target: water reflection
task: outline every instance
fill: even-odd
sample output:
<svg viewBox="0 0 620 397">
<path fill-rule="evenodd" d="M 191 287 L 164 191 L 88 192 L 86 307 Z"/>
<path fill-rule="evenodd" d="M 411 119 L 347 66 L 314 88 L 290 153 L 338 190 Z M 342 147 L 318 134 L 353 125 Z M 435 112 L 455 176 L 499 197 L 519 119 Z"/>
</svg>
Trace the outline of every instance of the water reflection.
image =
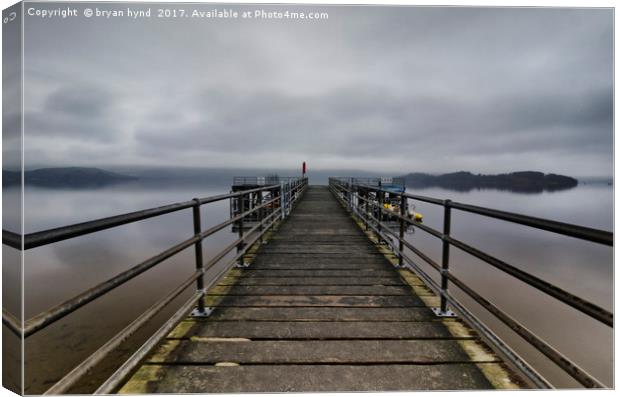
<svg viewBox="0 0 620 397">
<path fill-rule="evenodd" d="M 28 318 L 93 286 L 133 266 L 190 237 L 193 233 L 191 209 L 166 215 L 33 249 L 25 252 L 25 313 Z M 26 381 L 28 393 L 41 393 L 145 310 L 192 274 L 195 267 L 193 248 L 190 247 L 131 281 L 80 309 L 53 325 L 28 339 L 26 345 Z M 91 192 L 80 190 L 57 190 L 34 188 L 27 188 L 25 230 L 30 232 L 181 201 L 223 193 L 229 190 L 229 186 L 189 187 L 163 190 L 133 186 L 122 188 L 116 186 Z M 203 229 L 228 219 L 228 200 L 202 206 Z M 236 238 L 227 228 L 205 239 L 203 246 L 205 260 L 209 259 Z M 187 298 L 192 290 L 188 290 L 166 310 L 142 334 L 142 341 L 155 330 L 182 300 Z M 127 349 L 116 354 L 117 361 L 131 349 Z M 141 343 L 137 337 L 133 345 Z M 115 363 L 109 363 L 110 370 Z"/>
<path fill-rule="evenodd" d="M 452 236 L 609 310 L 613 309 L 613 252 L 612 248 L 473 214 L 452 210 Z M 458 278 L 525 325 L 529 329 L 585 368 L 605 384 L 612 385 L 613 330 L 460 250 L 451 248 L 450 268 Z M 530 196 L 518 195 L 500 191 L 487 190 L 458 193 L 441 189 L 425 189 L 414 193 L 542 217 L 612 231 L 612 187 L 605 185 L 585 185 L 571 190 Z M 542 374 L 559 387 L 573 387 L 578 385 L 555 368 L 543 357 L 458 290 L 453 290 L 453 294 L 460 299 L 513 346 L 518 346 L 518 352 L 541 369 Z M 409 240 L 438 263 L 441 258 L 441 241 L 421 231 L 414 233 Z M 424 214 L 424 223 L 438 230 L 442 228 L 443 208 L 423 202 L 415 202 L 418 211 Z M 438 279 L 435 271 L 414 254 L 410 253 L 424 269 Z"/>
</svg>

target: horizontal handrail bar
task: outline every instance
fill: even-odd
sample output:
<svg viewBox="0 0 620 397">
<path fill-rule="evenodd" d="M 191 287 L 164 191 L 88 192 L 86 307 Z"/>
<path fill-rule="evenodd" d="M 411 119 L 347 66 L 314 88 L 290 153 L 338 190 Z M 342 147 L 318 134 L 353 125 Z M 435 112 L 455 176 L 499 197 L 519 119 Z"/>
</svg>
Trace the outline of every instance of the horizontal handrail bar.
<svg viewBox="0 0 620 397">
<path fill-rule="evenodd" d="M 80 236 L 139 221 L 174 212 L 190 208 L 195 204 L 194 200 L 178 203 L 114 216 L 46 230 L 32 233 L 24 235 L 24 249 L 26 250 L 53 243 Z"/>
<path fill-rule="evenodd" d="M 28 337 L 92 301 L 132 279 L 158 264 L 196 243 L 200 239 L 197 235 L 178 244 L 103 282 L 74 297 L 51 308 L 27 320 L 25 324 L 24 336 Z"/>
<path fill-rule="evenodd" d="M 83 376 L 91 370 L 109 354 L 143 326 L 148 321 L 151 319 L 173 300 L 183 292 L 197 280 L 203 273 L 202 271 L 196 271 L 180 285 L 171 291 L 163 298 L 158 301 L 149 308 L 131 323 L 109 340 L 102 346 L 67 374 L 44 393 L 56 395 L 65 393 Z"/>
<path fill-rule="evenodd" d="M 563 369 L 567 371 L 583 384 L 589 387 L 603 387 L 600 382 L 591 376 L 586 372 L 532 333 L 511 317 L 506 314 L 476 293 L 461 281 L 448 271 L 446 275 L 454 284 L 479 303 L 523 338 L 548 357 Z M 418 274 L 423 273 L 425 282 L 438 294 L 447 298 L 453 306 L 457 306 L 462 312 L 467 313 L 467 317 L 474 317 L 460 303 L 457 299 L 451 296 L 448 292 L 441 289 L 433 279 L 393 244 L 391 244 L 384 234 L 373 225 L 369 224 L 375 233 L 381 234 L 391 247 L 395 254 L 403 256 L 408 266 Z M 484 327 L 485 334 L 493 334 L 485 325 Z M 529 374 L 533 370 L 527 366 L 521 369 L 526 369 Z M 396 236 L 396 233 L 386 228 L 384 230 L 388 231 Z M 503 348 L 507 347 L 502 342 Z M 500 314 L 505 317 L 500 318 Z M 549 385 L 544 380 L 544 384 Z M 377 219 L 368 214 L 375 220 Z"/>
<path fill-rule="evenodd" d="M 256 235 L 248 242 L 244 248 L 240 251 L 232 258 L 231 263 L 234 263 L 238 261 L 241 257 L 245 255 L 250 248 L 252 246 L 257 242 L 260 237 L 260 233 Z M 264 233 L 274 225 L 278 220 L 278 218 L 277 218 L 273 220 L 265 227 Z"/>
<path fill-rule="evenodd" d="M 125 377 L 129 375 L 132 371 L 146 356 L 151 349 L 164 337 L 171 332 L 175 325 L 184 318 L 186 314 L 195 304 L 198 299 L 190 300 L 153 335 L 113 374 L 93 393 L 96 394 L 110 394 L 120 383 Z M 212 287 L 215 283 L 219 281 L 223 275 L 227 273 L 231 266 L 253 246 L 260 237 L 260 234 L 253 238 L 249 244 L 233 258 L 229 262 L 219 273 L 215 275 L 205 287 L 205 291 Z M 277 221 L 277 217 L 264 229 L 263 234 Z"/>
<path fill-rule="evenodd" d="M 590 387 L 604 388 L 605 386 L 599 381 L 565 356 L 545 342 L 524 326 L 490 302 L 477 293 L 448 271 L 447 276 L 450 281 L 505 324 L 515 332 L 565 371 L 580 383 L 586 387 Z"/>
<path fill-rule="evenodd" d="M 608 231 L 536 217 L 504 211 L 447 200 L 443 200 L 422 196 L 405 193 L 399 193 L 366 185 L 352 185 L 379 192 L 389 193 L 398 196 L 404 196 L 416 200 L 423 201 L 443 206 L 446 205 L 456 209 L 505 221 L 519 224 L 567 236 L 611 246 L 613 246 L 613 233 Z"/>
<path fill-rule="evenodd" d="M 535 276 L 521 270 L 503 261 L 481 251 L 465 243 L 450 236 L 445 236 L 441 233 L 431 228 L 429 228 L 435 236 L 441 239 L 445 239 L 452 245 L 478 258 L 504 272 L 576 309 L 589 316 L 609 326 L 613 326 L 613 314 L 599 306 L 577 296 Z M 360 197 L 358 197 L 384 212 L 406 221 L 415 226 L 421 226 L 421 225 L 384 208 L 375 203 Z M 394 233 L 394 236 L 400 241 L 407 245 L 411 250 L 411 245 Z M 373 220 L 379 223 L 389 230 L 384 223 L 369 214 Z"/>
<path fill-rule="evenodd" d="M 451 202 L 449 205 L 453 208 L 468 212 L 527 226 L 589 241 L 611 246 L 613 246 L 613 233 L 606 231 L 582 226 L 540 218 L 503 211 L 456 202 Z"/>
<path fill-rule="evenodd" d="M 584 386 L 589 387 L 605 387 L 603 384 L 554 348 L 542 340 L 525 327 L 478 294 L 456 277 L 448 269 L 442 269 L 428 257 L 419 256 L 450 280 L 459 288 L 556 364 Z M 467 252 L 508 273 L 534 287 L 550 295 L 608 325 L 613 326 L 613 315 L 601 308 L 520 270 L 451 237 L 442 235 L 442 239 L 454 246 Z M 407 261 L 406 265 L 419 274 L 421 272 L 431 288 L 445 298 L 467 317 L 471 317 L 483 326 L 483 330 L 499 342 L 498 346 L 503 350 L 506 346 L 453 297 L 448 292 L 437 285 L 431 278 L 398 248 L 374 225 L 370 222 L 370 218 L 378 225 L 384 226 L 384 230 L 396 237 L 396 239 L 406 245 L 406 241 L 389 228 L 380 220 L 365 211 L 359 211 L 358 206 L 353 206 L 354 213 L 387 242 L 395 253 Z M 517 356 L 517 357 L 529 374 L 534 374 L 533 381 L 539 376 Z M 344 206 L 349 205 L 334 191 L 335 195 Z M 372 204 L 375 204 L 358 196 L 357 198 Z M 342 187 L 335 185 L 336 190 Z M 401 220 L 408 220 L 400 216 Z M 516 357 L 511 356 L 511 360 Z"/>
<path fill-rule="evenodd" d="M 393 252 L 397 255 L 403 258 L 403 264 L 423 279 L 427 286 L 433 290 L 437 295 L 445 297 L 450 303 L 456 309 L 497 348 L 510 359 L 510 361 L 514 364 L 527 375 L 529 379 L 533 381 L 538 388 L 551 388 L 553 387 L 532 368 L 517 354 L 492 332 L 485 324 L 481 322 L 466 309 L 462 306 L 458 300 L 450 295 L 447 291 L 443 291 L 439 285 L 420 267 L 410 258 L 389 241 L 383 232 L 378 230 L 374 225 L 369 224 L 371 229 L 392 247 Z M 433 266 L 436 270 L 441 271 L 439 265 L 430 260 L 429 264 Z"/>
<path fill-rule="evenodd" d="M 219 224 L 214 226 L 200 234 L 205 238 L 229 225 L 230 225 L 253 213 L 262 208 L 266 207 L 271 204 L 280 200 L 281 198 L 277 197 L 270 200 L 260 205 L 254 207 L 242 213 Z M 279 208 L 275 210 L 276 212 Z"/>
<path fill-rule="evenodd" d="M 6 309 L 3 306 L 2 311 L 2 321 L 5 326 L 12 332 L 16 335 L 20 337 L 22 336 L 22 330 L 21 321 Z"/>
<path fill-rule="evenodd" d="M 443 236 L 443 234 L 437 230 L 433 228 L 411 219 L 403 216 L 396 212 L 387 209 L 383 207 L 379 204 L 370 200 L 358 196 L 357 198 L 377 208 L 381 211 L 400 220 L 402 220 L 409 224 L 434 236 L 441 239 Z"/>
<path fill-rule="evenodd" d="M 224 248 L 216 255 L 212 258 L 209 261 L 205 266 L 207 270 L 218 262 L 223 258 L 233 249 L 237 247 L 241 242 L 245 242 L 245 239 L 252 233 L 262 225 L 269 219 L 275 215 L 280 215 L 282 210 L 278 209 L 263 219 L 263 222 L 259 222 L 248 231 L 244 236 L 239 238 L 232 242 Z"/>
<path fill-rule="evenodd" d="M 94 220 L 32 233 L 24 235 L 24 249 L 26 250 L 103 230 L 136 222 L 178 211 L 191 208 L 196 205 L 196 201 L 192 200 L 172 204 Z M 258 188 L 203 198 L 198 199 L 198 203 L 202 205 L 227 199 L 255 192 L 273 189 L 280 188 L 280 185 L 271 185 Z M 3 230 L 3 242 L 12 247 L 21 250 L 21 246 L 13 236 L 9 234 L 5 237 L 5 233 L 14 233 Z"/>
<path fill-rule="evenodd" d="M 463 242 L 452 237 L 446 237 L 450 244 L 478 258 L 500 270 L 541 291 L 580 311 L 585 314 L 613 328 L 613 314 L 597 305 L 596 305 L 535 276 L 521 270 L 501 260 L 483 252 Z"/>
<path fill-rule="evenodd" d="M 393 243 L 392 245 L 386 235 L 375 226 L 361 217 L 374 232 L 390 245 L 395 253 L 403 258 L 403 265 L 408 268 L 423 279 L 427 286 L 433 290 L 437 295 L 445 297 L 452 306 L 493 345 L 513 363 L 518 368 L 539 388 L 552 388 L 552 386 L 513 350 L 491 331 L 488 327 L 469 311 L 457 300 L 441 288 L 428 274 L 403 252 L 398 249 Z M 427 261 L 436 271 L 441 271 L 439 265 L 425 255 L 421 257 Z M 346 203 L 336 195 L 336 197 L 346 208 Z M 394 235 L 397 234 L 388 228 L 383 228 Z M 368 214 L 375 220 L 377 219 Z"/>
<path fill-rule="evenodd" d="M 249 230 L 248 234 L 242 237 L 216 255 L 209 263 L 209 268 L 220 260 L 232 249 L 254 234 L 249 244 L 242 247 L 231 262 L 226 266 L 203 289 L 203 280 L 205 269 L 197 257 L 197 270 L 190 278 L 155 304 L 96 351 L 48 390 L 45 394 L 59 394 L 67 391 L 83 376 L 106 357 L 117 347 L 194 282 L 198 282 L 198 291 L 188 302 L 151 337 L 147 343 L 154 343 L 166 335 L 163 331 L 171 329 L 205 294 L 208 289 L 240 258 L 278 221 L 277 215 L 285 216 L 283 201 L 290 201 L 287 207 L 292 208 L 306 189 L 307 179 L 288 179 L 288 183 L 260 186 L 262 187 L 178 203 L 38 232 L 22 236 L 3 229 L 3 243 L 18 249 L 22 247 L 22 237 L 24 241 L 24 249 L 32 248 L 166 214 L 185 209 L 194 208 L 194 225 L 197 221 L 196 211 L 201 205 L 236 197 L 243 197 L 247 194 L 269 190 L 280 190 L 283 197 L 277 196 L 202 232 L 195 226 L 195 233 L 192 237 L 101 283 L 84 292 L 37 315 L 26 321 L 23 328 L 20 322 L 3 307 L 3 322 L 11 331 L 19 336 L 27 337 L 51 324 L 185 249 L 197 244 L 209 236 L 257 211 L 276 203 L 281 203 L 265 217 L 261 214 L 261 220 Z M 142 357 L 148 351 L 138 350 Z M 128 368 L 124 365 L 115 374 Z M 265 228 L 264 224 L 274 217 Z M 259 233 L 253 233 L 260 228 Z"/>
<path fill-rule="evenodd" d="M 385 223 L 381 222 L 375 217 L 370 214 L 366 214 L 368 217 L 377 223 L 381 223 L 384 227 L 383 229 L 395 237 L 398 241 L 403 243 L 403 245 L 409 249 L 440 273 L 441 270 L 440 265 L 427 255 L 413 245 L 405 239 L 401 239 L 399 235 L 394 231 L 386 227 Z M 372 228 L 375 233 L 380 233 L 378 229 L 368 221 L 364 219 L 363 215 L 359 217 Z M 357 213 L 359 214 L 359 210 Z"/>
<path fill-rule="evenodd" d="M 403 253 L 404 265 L 423 279 L 427 286 L 433 290 L 437 295 L 445 297 L 452 307 L 476 329 L 493 345 L 503 354 L 534 383 L 536 387 L 543 389 L 552 389 L 552 385 L 537 372 L 510 347 L 503 342 L 495 333 L 490 330 L 486 324 L 481 321 L 461 304 L 457 299 L 450 295 L 447 291 L 443 291 L 439 285 L 420 267 L 410 258 Z"/>
<path fill-rule="evenodd" d="M 37 315 L 26 321 L 24 332 L 24 336 L 28 337 L 110 291 L 123 284 L 178 253 L 222 229 L 240 219 L 276 201 L 278 199 L 272 199 L 237 216 L 221 223 L 172 247 L 99 284 L 82 293 L 55 306 Z"/>
<path fill-rule="evenodd" d="M 251 193 L 264 191 L 267 190 L 279 189 L 282 186 L 279 184 L 274 184 L 270 185 L 267 185 L 252 189 L 247 190 L 243 190 L 220 195 L 203 198 L 200 198 L 199 201 L 200 205 L 206 204 L 219 201 L 226 199 L 237 197 Z"/>
<path fill-rule="evenodd" d="M 162 339 L 173 330 L 176 325 L 191 311 L 198 301 L 204 297 L 204 292 L 197 292 L 192 296 L 175 312 L 175 314 L 162 325 L 130 358 L 115 371 L 113 375 L 104 382 L 93 394 L 111 394 L 112 392 L 126 376 L 128 376 L 131 372 L 146 356 L 151 349 Z"/>
<path fill-rule="evenodd" d="M 101 361 L 115 348 L 144 324 L 149 319 L 183 291 L 197 279 L 204 274 L 204 270 L 194 272 L 196 273 L 180 286 L 146 312 L 148 319 L 144 314 L 133 322 L 116 336 L 99 349 L 72 371 L 46 392 L 46 394 L 60 394 L 65 392 L 90 370 Z M 190 300 L 191 304 L 185 306 L 163 325 L 165 326 L 169 324 L 172 328 L 177 322 L 176 318 L 180 312 L 184 316 L 187 311 L 195 304 L 197 300 L 203 297 L 206 290 L 230 268 L 230 264 L 235 262 L 235 259 L 216 275 L 206 288 Z M 213 227 L 187 241 L 189 242 L 198 239 L 202 239 L 215 232 L 221 229 L 222 224 L 231 224 L 230 220 Z M 232 219 L 233 223 L 236 218 L 241 218 L 276 201 L 277 198 L 268 201 Z M 211 265 L 219 260 L 229 251 L 235 246 L 221 250 L 216 261 L 209 262 Z M 281 208 L 272 213 L 261 222 L 261 224 L 280 212 Z M 260 224 L 253 227 L 250 231 L 255 230 L 260 226 Z M 238 255 L 244 254 L 249 246 Z M 263 233 L 272 226 L 275 220 L 266 229 Z M 121 371 L 124 367 L 119 368 Z"/>
<path fill-rule="evenodd" d="M 431 197 L 406 193 L 400 193 L 392 191 L 365 184 L 352 184 L 352 186 L 358 186 L 370 190 L 387 193 L 393 194 L 399 196 L 404 196 L 416 200 L 430 203 L 438 205 L 444 205 L 444 200 Z"/>
</svg>

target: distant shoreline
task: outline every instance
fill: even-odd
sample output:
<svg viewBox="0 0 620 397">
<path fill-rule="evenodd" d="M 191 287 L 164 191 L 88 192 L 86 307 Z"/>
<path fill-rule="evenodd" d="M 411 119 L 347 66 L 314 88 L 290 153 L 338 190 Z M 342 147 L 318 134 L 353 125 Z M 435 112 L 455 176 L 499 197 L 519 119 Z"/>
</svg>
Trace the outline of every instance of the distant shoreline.
<svg viewBox="0 0 620 397">
<path fill-rule="evenodd" d="M 415 188 L 425 188 L 438 187 L 450 190 L 461 191 L 465 192 L 477 189 L 486 189 L 505 190 L 515 192 L 530 193 L 534 193 L 546 191 L 556 191 L 570 189 L 575 187 L 580 183 L 577 179 L 568 176 L 555 174 L 546 174 L 542 172 L 534 171 L 525 171 L 492 175 L 478 174 L 474 174 L 470 172 L 462 171 L 451 173 L 438 175 L 434 175 L 422 173 L 412 173 L 402 176 L 405 180 L 405 186 Z"/>
<path fill-rule="evenodd" d="M 54 189 L 72 188 L 81 189 L 94 189 L 114 186 L 133 185 L 159 187 L 163 184 L 170 186 L 218 185 L 231 183 L 234 175 L 263 175 L 267 173 L 288 176 L 295 174 L 296 170 L 259 170 L 194 168 L 186 169 L 161 167 L 132 169 L 128 167 L 112 171 L 91 167 L 49 167 L 27 170 L 24 175 L 26 186 Z M 610 177 L 592 177 L 580 179 L 568 176 L 531 171 L 509 173 L 494 175 L 474 174 L 470 172 L 461 171 L 447 174 L 411 173 L 403 176 L 407 187 L 417 189 L 437 187 L 457 191 L 468 191 L 478 189 L 491 189 L 530 193 L 571 189 L 579 184 L 602 184 L 611 185 L 614 179 Z M 342 170 L 317 170 L 308 174 L 313 184 L 326 184 L 328 176 L 344 174 Z M 3 187 L 19 186 L 21 182 L 21 172 L 14 170 L 3 170 Z M 349 176 L 381 176 L 380 174 L 361 171 L 343 171 Z M 383 176 L 390 176 L 386 172 Z"/>
<path fill-rule="evenodd" d="M 56 168 L 44 168 L 32 170 L 28 170 L 24 172 L 24 181 L 26 185 L 51 188 L 95 188 L 133 181 L 137 180 L 138 178 L 96 168 L 78 167 L 60 167 Z M 18 186 L 21 182 L 21 173 L 18 171 L 11 171 L 3 170 L 3 187 Z"/>
</svg>

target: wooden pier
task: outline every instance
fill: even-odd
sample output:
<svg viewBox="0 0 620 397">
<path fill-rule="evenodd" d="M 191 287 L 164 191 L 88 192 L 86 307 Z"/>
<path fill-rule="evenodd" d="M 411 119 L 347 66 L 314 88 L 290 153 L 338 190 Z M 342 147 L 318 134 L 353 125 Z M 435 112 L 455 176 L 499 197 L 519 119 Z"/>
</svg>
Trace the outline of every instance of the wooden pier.
<svg viewBox="0 0 620 397">
<path fill-rule="evenodd" d="M 474 331 L 457 318 L 436 317 L 429 307 L 438 305 L 438 298 L 409 270 L 395 268 L 396 259 L 393 253 L 362 228 L 340 204 L 326 186 L 311 186 L 290 216 L 271 233 L 266 244 L 258 245 L 245 257 L 250 267 L 231 269 L 219 283 L 208 291 L 205 304 L 216 309 L 208 318 L 186 318 L 150 353 L 139 368 L 118 391 L 122 393 L 167 393 L 381 391 L 489 389 L 526 387 L 526 383 L 502 362 Z"/>
</svg>

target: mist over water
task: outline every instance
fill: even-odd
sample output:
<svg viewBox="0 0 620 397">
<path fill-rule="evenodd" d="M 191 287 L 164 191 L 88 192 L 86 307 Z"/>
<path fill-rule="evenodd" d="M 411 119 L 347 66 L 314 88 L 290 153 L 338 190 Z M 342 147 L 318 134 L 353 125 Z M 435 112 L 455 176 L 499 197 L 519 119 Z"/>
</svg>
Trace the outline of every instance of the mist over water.
<svg viewBox="0 0 620 397">
<path fill-rule="evenodd" d="M 192 211 L 186 210 L 30 250 L 25 252 L 25 314 L 28 318 L 192 236 Z M 156 301 L 192 274 L 195 265 L 191 247 L 30 338 L 26 342 L 26 393 L 41 393 Z M 608 309 L 613 306 L 613 269 L 611 248 L 462 212 L 454 210 L 452 220 L 452 235 L 461 240 Z M 455 275 L 570 357 L 608 385 L 612 383 L 613 331 L 464 253 L 452 247 L 450 264 Z M 209 184 L 158 185 L 133 182 L 96 189 L 54 189 L 27 187 L 25 195 L 25 229 L 26 233 L 191 199 L 225 193 L 230 190 L 231 179 L 223 178 Z M 518 194 L 505 191 L 483 190 L 459 192 L 436 188 L 407 191 L 412 193 L 494 208 L 607 230 L 613 230 L 613 188 L 605 184 L 585 184 L 569 190 L 536 194 Z M 576 386 L 573 382 L 469 300 L 458 291 L 452 292 L 498 332 L 558 387 Z M 419 230 L 407 236 L 418 247 L 438 262 L 441 257 L 441 242 Z M 202 206 L 203 229 L 229 218 L 229 201 Z M 204 241 L 205 262 L 237 237 L 228 227 Z M 443 209 L 432 204 L 411 202 L 424 216 L 424 223 L 440 231 L 443 220 Z M 189 289 L 132 341 L 134 348 L 143 342 L 190 293 Z M 132 346 L 125 346 L 103 369 L 109 371 L 131 352 Z M 311 178 L 311 183 L 327 183 L 326 178 L 319 174 Z M 425 267 L 433 276 L 433 269 Z"/>
</svg>

